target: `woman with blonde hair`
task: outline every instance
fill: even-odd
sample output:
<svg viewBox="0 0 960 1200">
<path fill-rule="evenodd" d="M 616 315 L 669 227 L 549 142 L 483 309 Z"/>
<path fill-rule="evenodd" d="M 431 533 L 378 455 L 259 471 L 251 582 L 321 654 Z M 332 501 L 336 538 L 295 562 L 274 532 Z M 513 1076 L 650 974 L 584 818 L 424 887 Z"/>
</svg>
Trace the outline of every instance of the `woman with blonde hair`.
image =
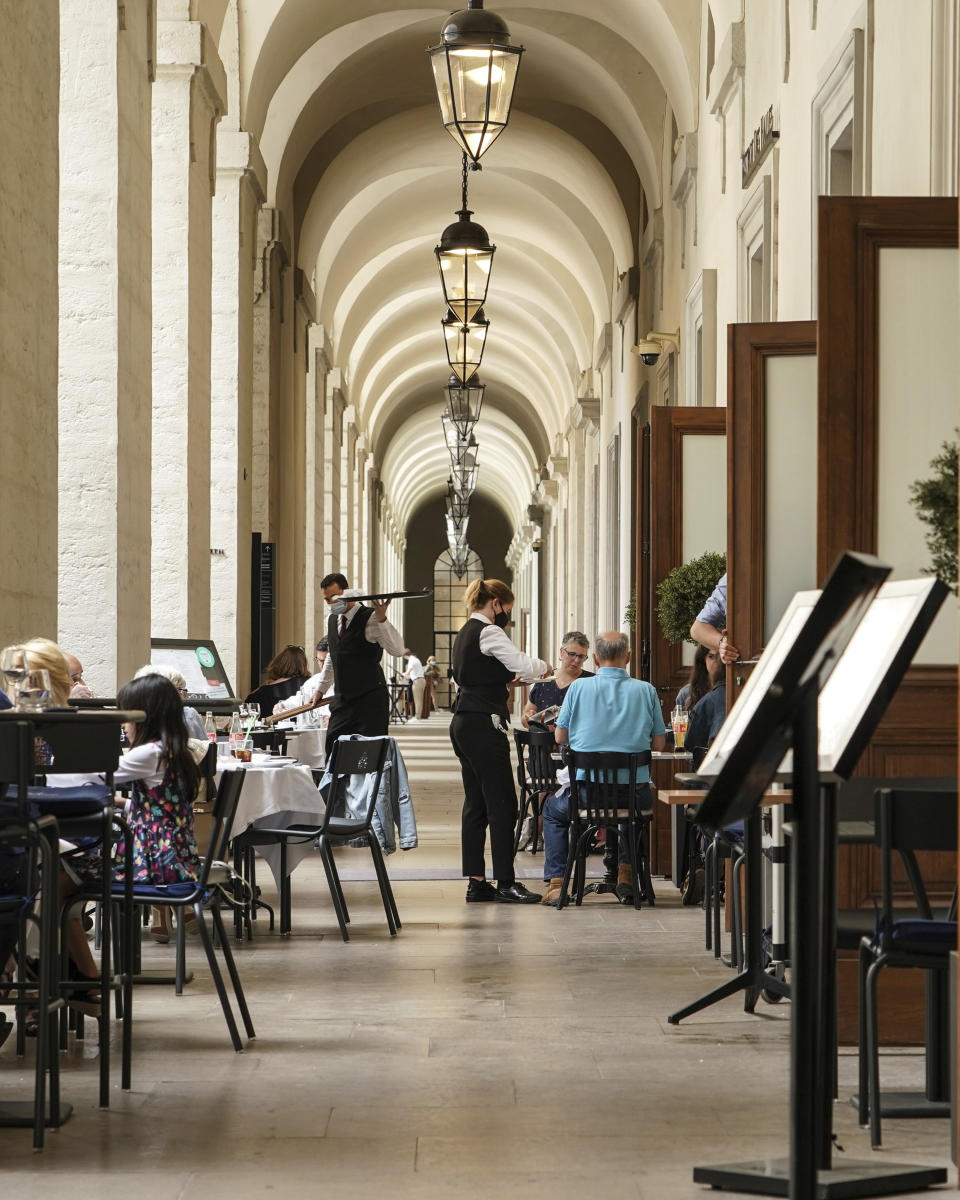
<svg viewBox="0 0 960 1200">
<path fill-rule="evenodd" d="M 450 729 L 452 745 L 460 762 L 465 795 L 462 816 L 462 873 L 469 880 L 466 896 L 467 903 L 494 901 L 536 904 L 541 898 L 516 881 L 514 869 L 514 829 L 517 818 L 517 800 L 508 738 L 509 726 L 508 701 L 510 683 L 516 679 L 527 682 L 552 675 L 553 668 L 542 660 L 529 657 L 516 648 L 505 632 L 515 600 L 509 586 L 500 580 L 475 580 L 466 587 L 465 602 L 468 619 L 458 633 L 453 646 L 453 674 L 458 687 Z M 484 850 L 488 826 L 495 886 L 485 879 Z"/>
<path fill-rule="evenodd" d="M 50 701 L 54 706 L 65 707 L 69 705 L 72 682 L 70 675 L 70 670 L 65 657 L 57 644 L 48 638 L 34 637 L 19 646 L 26 652 L 28 667 L 33 670 L 48 670 L 51 690 Z M 10 700 L 16 700 L 11 695 Z"/>
</svg>

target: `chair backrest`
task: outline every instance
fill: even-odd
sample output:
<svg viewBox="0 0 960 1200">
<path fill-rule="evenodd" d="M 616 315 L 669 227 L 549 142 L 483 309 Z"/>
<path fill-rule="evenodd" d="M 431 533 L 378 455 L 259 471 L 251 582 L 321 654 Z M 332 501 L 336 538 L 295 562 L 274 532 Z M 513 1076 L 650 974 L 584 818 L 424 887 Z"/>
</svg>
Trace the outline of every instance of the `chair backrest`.
<svg viewBox="0 0 960 1200">
<path fill-rule="evenodd" d="M 110 783 L 121 754 L 119 721 L 94 721 L 76 715 L 47 723 L 40 717 L 36 723 L 36 734 L 50 749 L 49 760 L 43 768 L 44 774 L 85 773 L 104 774 Z"/>
<path fill-rule="evenodd" d="M 194 802 L 211 803 L 211 799 L 216 798 L 217 788 L 216 778 L 217 768 L 217 746 L 215 742 L 211 742 L 204 756 L 199 762 L 198 767 L 200 775 L 201 784 Z"/>
<path fill-rule="evenodd" d="M 893 853 L 898 852 L 902 858 L 919 912 L 928 920 L 932 914 L 926 890 L 914 853 L 926 850 L 952 850 L 956 848 L 958 832 L 957 791 L 955 785 L 952 790 L 928 790 L 912 788 L 882 788 L 876 792 L 876 815 L 881 854 L 881 885 L 883 921 L 880 935 L 887 941 L 894 922 L 893 874 Z"/>
<path fill-rule="evenodd" d="M 391 744 L 390 737 L 356 740 L 340 737 L 334 746 L 329 768 L 331 777 L 321 832 L 325 832 L 332 820 L 346 818 L 357 821 L 357 834 L 370 829 Z M 361 812 L 347 806 L 347 779 L 363 777 L 363 804 Z"/>
<path fill-rule="evenodd" d="M 34 747 L 34 731 L 29 721 L 0 721 L 0 818 L 12 818 L 18 821 L 25 821 L 28 816 L 28 785 L 33 769 Z M 17 797 L 6 804 L 6 795 L 9 784 L 17 784 Z"/>
<path fill-rule="evenodd" d="M 217 786 L 212 815 L 212 826 L 205 857 L 202 863 L 198 885 L 205 888 L 212 864 L 225 858 L 227 845 L 231 835 L 240 796 L 245 780 L 245 772 L 240 769 L 223 771 Z"/>
<path fill-rule="evenodd" d="M 618 810 L 636 808 L 636 793 L 639 786 L 636 782 L 636 771 L 639 766 L 649 764 L 651 757 L 650 752 L 630 753 L 598 752 L 590 753 L 568 749 L 567 760 L 570 770 L 572 804 L 586 810 L 588 824 L 602 824 L 615 821 Z M 626 781 L 621 782 L 619 776 L 626 773 Z M 577 778 L 580 771 L 585 773 L 583 779 Z"/>
<path fill-rule="evenodd" d="M 556 789 L 556 764 L 553 755 L 555 745 L 553 735 L 549 733 L 531 730 L 528 735 L 528 745 L 526 766 L 529 789 L 537 793 Z"/>
<path fill-rule="evenodd" d="M 957 776 L 907 777 L 901 778 L 856 776 L 842 782 L 837 789 L 837 814 L 840 821 L 872 821 L 876 819 L 877 805 L 876 792 L 882 788 L 892 788 L 899 791 L 906 789 L 928 791 L 957 790 Z"/>
<path fill-rule="evenodd" d="M 517 782 L 519 787 L 525 791 L 529 790 L 529 782 L 527 777 L 526 758 L 526 753 L 530 740 L 530 732 L 515 729 L 513 733 L 517 756 Z"/>
</svg>

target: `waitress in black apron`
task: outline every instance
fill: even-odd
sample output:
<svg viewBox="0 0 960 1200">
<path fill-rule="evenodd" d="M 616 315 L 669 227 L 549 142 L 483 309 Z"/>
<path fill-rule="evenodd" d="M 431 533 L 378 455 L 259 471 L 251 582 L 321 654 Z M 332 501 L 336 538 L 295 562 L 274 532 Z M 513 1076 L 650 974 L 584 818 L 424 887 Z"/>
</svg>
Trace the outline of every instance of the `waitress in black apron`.
<svg viewBox="0 0 960 1200">
<path fill-rule="evenodd" d="M 508 699 L 510 682 L 518 677 L 527 683 L 553 674 L 550 664 L 519 652 L 504 631 L 514 604 L 514 595 L 502 580 L 474 580 L 466 589 L 465 604 L 469 618 L 458 634 L 453 645 L 453 675 L 458 687 L 450 729 L 451 740 L 461 766 L 465 795 L 462 817 L 462 872 L 469 881 L 465 899 L 469 903 L 492 901 L 516 903 L 538 903 L 541 897 L 514 879 L 514 831 L 518 810 L 513 771 L 510 757 Z M 484 848 L 488 826 L 495 886 L 485 879 Z"/>
</svg>

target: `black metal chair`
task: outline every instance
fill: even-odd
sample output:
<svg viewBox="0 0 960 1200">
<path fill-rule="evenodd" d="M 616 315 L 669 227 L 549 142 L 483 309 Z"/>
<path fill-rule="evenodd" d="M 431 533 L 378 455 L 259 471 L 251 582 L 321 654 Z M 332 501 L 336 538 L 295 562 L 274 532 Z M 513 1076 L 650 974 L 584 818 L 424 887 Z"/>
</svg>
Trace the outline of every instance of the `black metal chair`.
<svg viewBox="0 0 960 1200">
<path fill-rule="evenodd" d="M 9 880 L 0 897 L 0 929 L 7 928 L 0 968 L 4 967 L 9 945 L 19 945 L 18 961 L 23 964 L 27 922 L 35 923 L 39 930 L 38 979 L 27 981 L 20 970 L 16 981 L 4 982 L 0 1004 L 14 1004 L 18 1017 L 18 1055 L 25 1053 L 24 1016 L 29 1008 L 37 1011 L 37 1028 L 34 1096 L 32 1105 L 0 1103 L 0 1125 L 32 1125 L 34 1148 L 43 1149 L 47 1123 L 56 1129 L 69 1114 L 69 1106 L 61 1105 L 59 1085 L 59 1057 L 57 1047 L 57 1013 L 62 1004 L 56 992 L 57 957 L 57 904 L 43 901 L 38 918 L 32 911 L 37 894 L 55 898 L 58 893 L 59 851 L 58 829 L 54 817 L 36 815 L 28 799 L 29 779 L 33 769 L 34 731 L 30 721 L 8 720 L 0 723 L 0 850 L 7 851 Z M 7 794 L 9 784 L 17 785 L 16 798 Z"/>
<path fill-rule="evenodd" d="M 861 939 L 859 962 L 860 1004 L 860 1070 L 859 1113 L 861 1125 L 869 1119 L 872 1146 L 877 1149 L 881 1144 L 877 978 L 881 970 L 888 967 L 948 971 L 951 952 L 957 948 L 956 898 L 949 919 L 935 919 L 914 852 L 955 849 L 958 831 L 957 792 L 886 788 L 878 791 L 876 812 L 881 864 L 881 904 L 873 937 Z M 893 852 L 901 857 L 920 916 L 898 917 L 894 911 Z"/>
<path fill-rule="evenodd" d="M 327 790 L 325 811 L 322 823 L 316 826 L 292 825 L 283 829 L 250 828 L 237 836 L 234 846 L 235 854 L 250 857 L 257 846 L 279 845 L 281 849 L 281 878 L 280 933 L 289 932 L 292 906 L 289 874 L 286 870 L 286 845 L 315 841 L 324 867 L 343 941 L 348 941 L 350 918 L 332 850 L 334 846 L 365 841 L 370 848 L 389 930 L 392 937 L 402 927 L 380 846 L 372 827 L 373 816 L 390 747 L 390 738 L 355 740 L 341 738 L 335 743 L 329 768 L 331 778 Z M 362 777 L 365 781 L 359 795 L 359 806 L 348 796 L 347 780 Z"/>
<path fill-rule="evenodd" d="M 539 832 L 542 807 L 546 796 L 556 790 L 556 764 L 552 756 L 555 743 L 552 735 L 548 732 L 537 730 L 513 730 L 517 756 L 517 780 L 520 791 L 518 816 L 515 837 L 515 854 L 519 852 L 521 835 L 525 819 L 530 816 L 533 822 L 533 832 L 530 852 L 536 854 L 539 847 Z"/>
<path fill-rule="evenodd" d="M 220 888 L 226 885 L 218 852 L 228 839 L 245 777 L 242 771 L 223 771 L 213 806 L 212 825 L 207 849 L 197 881 L 162 885 L 132 881 L 132 891 L 134 903 L 170 908 L 178 912 L 177 975 L 182 989 L 184 967 L 183 913 L 189 908 L 192 912 L 234 1048 L 239 1053 L 243 1047 L 217 959 L 213 940 L 204 918 L 205 911 L 210 910 L 214 934 L 222 953 L 247 1035 L 254 1039 L 255 1033 L 217 902 L 220 895 Z M 115 896 L 123 896 L 125 882 L 113 884 Z"/>
<path fill-rule="evenodd" d="M 637 791 L 645 785 L 636 783 L 636 768 L 651 763 L 650 751 L 635 753 L 585 753 L 568 749 L 566 758 L 570 773 L 570 823 L 568 855 L 557 908 L 561 909 L 566 905 L 572 876 L 576 906 L 582 904 L 586 874 L 586 861 L 591 838 L 598 829 L 618 831 L 624 825 L 628 842 L 628 857 L 634 876 L 633 905 L 637 910 L 645 897 L 648 905 L 655 903 L 649 864 L 649 829 L 652 819 L 652 810 L 640 808 Z M 581 780 L 577 776 L 581 771 L 585 774 Z"/>
</svg>

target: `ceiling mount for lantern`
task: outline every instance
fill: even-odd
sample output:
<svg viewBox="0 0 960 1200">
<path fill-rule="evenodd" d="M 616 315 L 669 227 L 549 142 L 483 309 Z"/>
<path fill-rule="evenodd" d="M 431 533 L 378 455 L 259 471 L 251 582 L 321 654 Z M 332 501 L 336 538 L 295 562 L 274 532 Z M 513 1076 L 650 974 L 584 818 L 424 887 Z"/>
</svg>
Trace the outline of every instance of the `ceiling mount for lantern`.
<svg viewBox="0 0 960 1200">
<path fill-rule="evenodd" d="M 483 10 L 483 0 L 468 0 L 468 7 L 449 16 L 441 31 L 441 43 L 428 50 L 444 126 L 469 158 L 476 163 L 508 124 L 519 64 L 524 47 L 511 45 L 509 27 L 497 13 Z"/>
<path fill-rule="evenodd" d="M 485 318 L 483 310 L 479 309 L 467 322 L 461 321 L 452 310 L 448 310 L 447 314 L 442 323 L 445 338 L 448 363 L 455 376 L 462 382 L 470 380 L 479 368 L 482 359 L 489 323 Z"/>
<path fill-rule="evenodd" d="M 441 235 L 440 243 L 435 249 L 446 304 L 459 320 L 468 321 L 481 309 L 486 299 L 495 247 L 491 243 L 484 227 L 470 219 L 473 211 L 468 208 L 467 157 L 464 152 L 462 172 L 462 202 L 458 221 L 446 227 Z"/>
</svg>

